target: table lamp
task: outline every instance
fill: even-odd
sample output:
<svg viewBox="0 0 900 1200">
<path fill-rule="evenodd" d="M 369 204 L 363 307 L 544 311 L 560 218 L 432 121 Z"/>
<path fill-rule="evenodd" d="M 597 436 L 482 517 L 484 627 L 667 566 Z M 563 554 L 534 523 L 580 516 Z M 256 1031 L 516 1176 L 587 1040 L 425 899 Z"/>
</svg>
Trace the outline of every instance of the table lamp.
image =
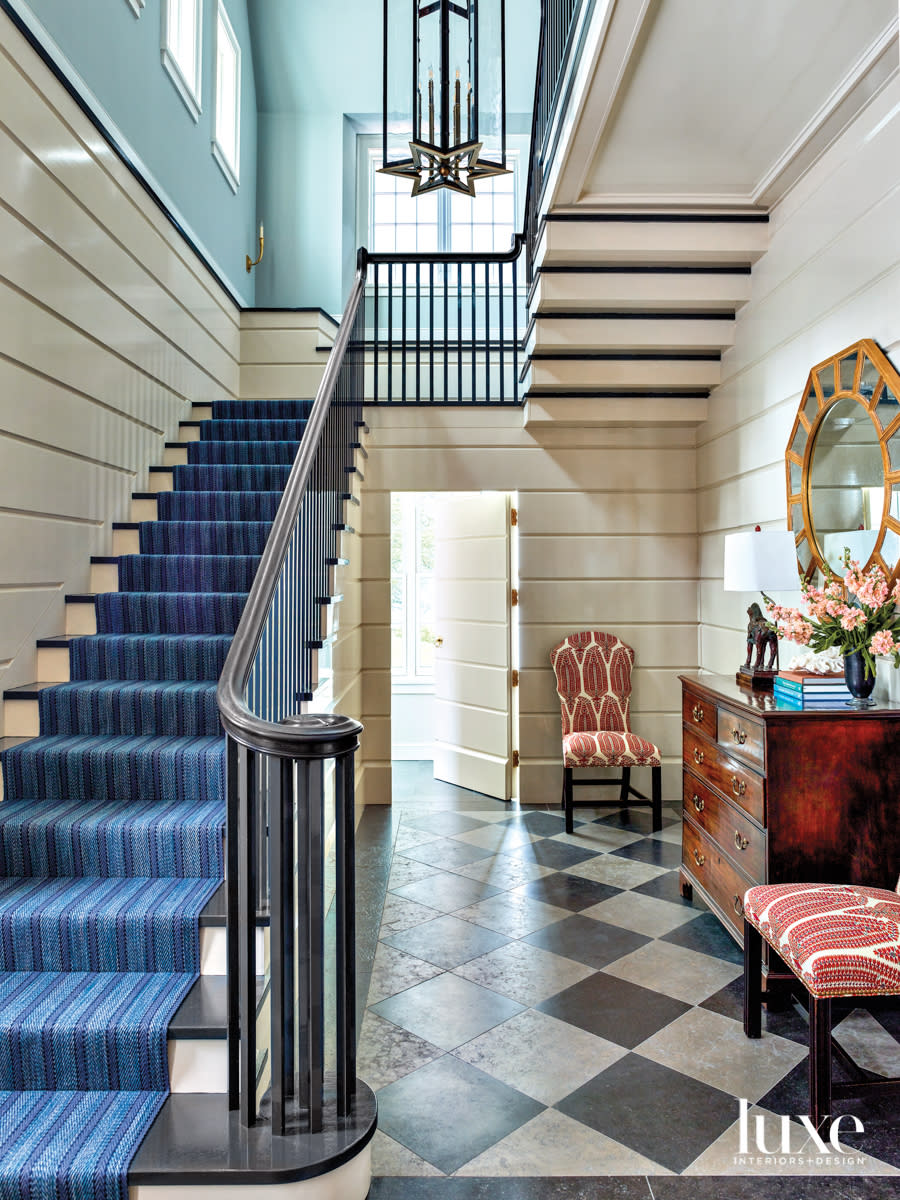
<svg viewBox="0 0 900 1200">
<path fill-rule="evenodd" d="M 799 586 L 799 574 L 794 534 L 788 530 L 761 530 L 758 525 L 755 530 L 726 535 L 724 547 L 724 570 L 723 587 L 725 591 L 777 591 L 796 590 Z M 747 652 L 745 661 L 736 673 L 736 680 L 740 685 L 758 690 L 771 690 L 778 670 L 778 640 L 774 632 L 767 629 L 765 616 L 759 603 L 755 602 L 748 607 Z"/>
</svg>

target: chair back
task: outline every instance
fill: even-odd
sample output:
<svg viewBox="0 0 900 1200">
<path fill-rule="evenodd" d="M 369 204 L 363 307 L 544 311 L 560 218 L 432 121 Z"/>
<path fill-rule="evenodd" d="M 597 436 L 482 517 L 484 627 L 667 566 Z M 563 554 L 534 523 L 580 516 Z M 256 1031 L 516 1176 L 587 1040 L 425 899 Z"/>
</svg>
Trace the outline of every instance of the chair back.
<svg viewBox="0 0 900 1200">
<path fill-rule="evenodd" d="M 630 709 L 631 679 L 634 656 L 634 650 L 614 635 L 596 631 L 587 631 L 569 635 L 551 651 L 550 656 L 561 706 L 562 734 L 593 731 L 630 732 Z"/>
</svg>

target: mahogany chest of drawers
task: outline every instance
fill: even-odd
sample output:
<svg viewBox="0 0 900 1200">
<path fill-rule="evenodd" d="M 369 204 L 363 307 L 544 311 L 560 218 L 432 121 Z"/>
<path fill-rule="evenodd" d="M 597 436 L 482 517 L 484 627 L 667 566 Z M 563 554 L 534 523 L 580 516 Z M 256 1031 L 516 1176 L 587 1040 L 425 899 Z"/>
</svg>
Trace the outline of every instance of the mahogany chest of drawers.
<svg viewBox="0 0 900 1200">
<path fill-rule="evenodd" d="M 853 882 L 894 889 L 900 870 L 900 710 L 878 707 L 857 711 L 840 704 L 826 710 L 780 710 L 772 693 L 751 693 L 726 677 L 681 675 L 683 731 L 683 824 L 681 886 L 686 897 L 696 890 L 736 940 L 743 942 L 743 893 L 753 884 L 785 882 Z"/>
</svg>

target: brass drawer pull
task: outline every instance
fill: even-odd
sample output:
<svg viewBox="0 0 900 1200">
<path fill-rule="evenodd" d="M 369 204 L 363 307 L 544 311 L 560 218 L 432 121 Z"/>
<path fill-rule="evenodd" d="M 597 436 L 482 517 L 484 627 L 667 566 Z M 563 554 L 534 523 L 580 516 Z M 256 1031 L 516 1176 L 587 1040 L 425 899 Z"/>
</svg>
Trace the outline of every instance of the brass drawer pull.
<svg viewBox="0 0 900 1200">
<path fill-rule="evenodd" d="M 741 835 L 739 831 L 735 831 L 734 838 L 735 847 L 740 851 L 745 850 L 749 843 L 749 839 Z"/>
<path fill-rule="evenodd" d="M 738 797 L 745 795 L 746 791 L 746 784 L 743 780 L 739 780 L 736 776 L 732 776 L 732 791 L 735 796 Z"/>
<path fill-rule="evenodd" d="M 695 763 L 699 765 L 704 762 L 704 753 L 695 747 L 693 751 L 693 756 Z"/>
<path fill-rule="evenodd" d="M 699 852 L 695 847 L 692 852 L 696 865 L 699 867 L 703 867 L 705 860 L 705 856 Z"/>
<path fill-rule="evenodd" d="M 704 720 L 704 709 L 699 704 L 695 704 L 692 709 L 692 715 L 695 722 L 700 723 Z"/>
<path fill-rule="evenodd" d="M 696 811 L 698 813 L 702 812 L 705 807 L 705 800 L 696 794 L 692 795 L 692 801 Z"/>
<path fill-rule="evenodd" d="M 743 729 L 739 728 L 734 728 L 732 731 L 732 737 L 735 742 L 740 745 L 744 745 L 746 741 L 747 735 Z"/>
<path fill-rule="evenodd" d="M 738 894 L 733 897 L 733 909 L 736 915 L 743 918 L 744 912 L 744 908 L 742 900 Z"/>
</svg>

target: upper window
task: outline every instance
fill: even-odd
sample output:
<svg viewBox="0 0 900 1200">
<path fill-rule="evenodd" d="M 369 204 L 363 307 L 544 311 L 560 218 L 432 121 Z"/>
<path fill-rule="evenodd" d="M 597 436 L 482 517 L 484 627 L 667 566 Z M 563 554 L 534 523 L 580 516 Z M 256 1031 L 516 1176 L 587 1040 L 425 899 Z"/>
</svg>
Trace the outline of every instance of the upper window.
<svg viewBox="0 0 900 1200">
<path fill-rule="evenodd" d="M 241 75 L 240 66 L 241 56 L 240 47 L 222 2 L 219 0 L 217 12 L 214 128 L 213 153 L 223 170 L 233 189 L 237 189 L 239 178 L 240 137 L 240 87 Z"/>
<path fill-rule="evenodd" d="M 369 154 L 368 247 L 373 253 L 395 252 L 406 253 L 452 252 L 457 253 L 501 253 L 509 249 L 516 231 L 516 188 L 517 156 L 509 154 L 510 173 L 479 182 L 475 199 L 443 190 L 412 199 L 408 180 L 380 173 L 381 151 L 374 148 Z"/>
<path fill-rule="evenodd" d="M 202 44 L 202 0 L 162 0 L 162 60 L 183 100 L 195 121 L 199 119 L 200 112 Z"/>
</svg>

